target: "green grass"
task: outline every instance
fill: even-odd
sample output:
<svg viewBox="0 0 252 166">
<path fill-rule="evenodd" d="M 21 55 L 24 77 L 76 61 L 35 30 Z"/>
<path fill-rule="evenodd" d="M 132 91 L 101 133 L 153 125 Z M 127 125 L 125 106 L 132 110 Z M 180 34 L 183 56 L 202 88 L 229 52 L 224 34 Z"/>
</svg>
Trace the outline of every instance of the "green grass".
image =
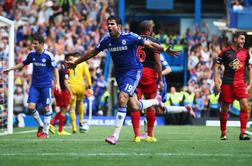
<svg viewBox="0 0 252 166">
<path fill-rule="evenodd" d="M 219 137 L 220 135 L 218 127 L 192 126 L 164 126 L 155 128 L 155 135 L 158 140 L 158 143 L 149 143 L 145 142 L 137 143 L 132 142 L 133 136 L 132 128 L 128 126 L 123 128 L 120 139 L 117 145 L 109 145 L 103 140 L 113 132 L 113 127 L 92 127 L 89 133 L 82 134 L 78 133 L 71 136 L 61 136 L 53 135 L 48 139 L 38 139 L 35 137 L 36 133 L 16 134 L 5 136 L 0 136 L 0 166 L 40 166 L 47 166 L 51 165 L 56 166 L 72 165 L 76 166 L 80 166 L 84 165 L 89 166 L 108 166 L 112 165 L 119 166 L 128 166 L 137 165 L 152 166 L 163 165 L 171 166 L 186 165 L 191 166 L 200 165 L 209 166 L 226 165 L 230 166 L 245 165 L 252 165 L 252 141 L 238 141 L 239 132 L 239 128 L 228 127 L 228 141 L 220 141 Z M 23 129 L 16 129 L 16 133 L 22 130 L 34 130 L 34 128 L 27 128 Z"/>
</svg>

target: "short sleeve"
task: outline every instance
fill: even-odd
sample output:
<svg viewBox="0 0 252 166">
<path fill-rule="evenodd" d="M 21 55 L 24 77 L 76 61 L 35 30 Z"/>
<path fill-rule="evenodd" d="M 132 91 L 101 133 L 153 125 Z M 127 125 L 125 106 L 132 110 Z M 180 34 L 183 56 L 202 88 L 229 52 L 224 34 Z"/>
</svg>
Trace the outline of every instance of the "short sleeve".
<svg viewBox="0 0 252 166">
<path fill-rule="evenodd" d="M 54 58 L 53 54 L 50 52 L 48 52 L 48 54 L 50 58 L 51 65 L 53 68 L 57 68 L 57 63 Z"/>
<path fill-rule="evenodd" d="M 136 34 L 131 32 L 130 35 L 131 40 L 133 43 L 131 44 L 135 45 L 139 45 L 143 46 L 144 45 L 144 41 L 142 37 Z"/>
<path fill-rule="evenodd" d="M 106 45 L 107 41 L 106 43 L 107 39 L 107 36 L 103 37 L 105 38 L 102 38 L 100 42 L 98 42 L 100 43 L 96 45 L 95 48 L 96 51 L 100 52 L 106 49 L 107 49 L 107 43 Z"/>
<path fill-rule="evenodd" d="M 160 60 L 163 67 L 166 67 L 164 68 L 170 67 L 169 63 L 167 62 L 163 55 L 164 54 L 160 54 Z"/>
<path fill-rule="evenodd" d="M 32 55 L 33 54 L 29 53 L 25 60 L 22 62 L 24 65 L 29 65 L 32 61 Z"/>
</svg>

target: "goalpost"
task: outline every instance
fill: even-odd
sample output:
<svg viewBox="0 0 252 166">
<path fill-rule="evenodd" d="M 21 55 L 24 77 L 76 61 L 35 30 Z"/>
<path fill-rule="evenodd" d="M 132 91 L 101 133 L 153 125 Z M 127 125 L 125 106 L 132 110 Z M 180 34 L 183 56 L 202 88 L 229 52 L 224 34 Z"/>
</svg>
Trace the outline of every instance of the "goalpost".
<svg viewBox="0 0 252 166">
<path fill-rule="evenodd" d="M 8 81 L 7 83 L 8 85 L 7 108 L 5 107 L 2 109 L 7 109 L 7 126 L 6 131 L 4 126 L 1 134 L 1 128 L 0 130 L 0 135 L 7 134 L 12 134 L 13 132 L 13 105 L 14 81 L 14 72 L 12 71 L 8 73 Z M 8 67 L 14 66 L 14 21 L 8 19 L 4 17 L 0 16 L 0 27 L 5 26 L 9 27 L 8 28 L 9 35 L 8 36 L 9 41 L 8 44 Z"/>
</svg>

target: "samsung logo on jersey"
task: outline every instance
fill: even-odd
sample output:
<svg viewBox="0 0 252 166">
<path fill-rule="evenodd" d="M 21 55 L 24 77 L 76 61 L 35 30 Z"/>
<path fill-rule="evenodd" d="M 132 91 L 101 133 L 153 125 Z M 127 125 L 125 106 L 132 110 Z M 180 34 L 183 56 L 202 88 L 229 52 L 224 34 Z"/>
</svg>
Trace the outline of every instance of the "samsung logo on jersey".
<svg viewBox="0 0 252 166">
<path fill-rule="evenodd" d="M 44 67 L 47 65 L 45 63 L 41 63 L 35 62 L 32 64 L 35 66 L 39 66 L 42 67 L 40 66 Z"/>
<path fill-rule="evenodd" d="M 116 52 L 126 50 L 128 49 L 127 46 L 122 46 L 120 47 L 115 47 L 109 48 L 109 51 L 112 52 Z"/>
</svg>

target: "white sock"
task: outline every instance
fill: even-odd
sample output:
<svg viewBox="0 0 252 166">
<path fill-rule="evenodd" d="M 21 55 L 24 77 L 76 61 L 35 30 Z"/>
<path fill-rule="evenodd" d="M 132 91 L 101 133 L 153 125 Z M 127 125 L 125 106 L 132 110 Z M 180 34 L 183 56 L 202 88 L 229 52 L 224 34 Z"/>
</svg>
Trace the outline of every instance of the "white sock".
<svg viewBox="0 0 252 166">
<path fill-rule="evenodd" d="M 156 99 L 149 99 L 147 100 L 139 100 L 139 110 L 145 109 L 150 107 L 153 106 L 158 105 L 158 100 Z"/>
<path fill-rule="evenodd" d="M 25 115 L 24 113 L 20 113 L 17 115 L 18 123 L 18 127 L 25 127 L 25 123 L 24 119 Z"/>
<path fill-rule="evenodd" d="M 166 106 L 167 113 L 171 113 L 172 114 L 176 113 L 187 112 L 187 111 L 186 107 L 182 106 Z"/>
<path fill-rule="evenodd" d="M 117 141 L 119 138 L 120 132 L 122 128 L 124 120 L 126 116 L 126 114 L 127 108 L 123 107 L 119 107 L 118 110 L 116 117 L 116 121 L 115 124 L 116 122 L 115 126 L 115 130 L 113 135 L 116 139 Z"/>
<path fill-rule="evenodd" d="M 31 110 L 30 110 L 33 117 L 37 123 L 40 127 L 43 127 L 44 125 L 41 119 L 37 110 L 35 109 Z"/>
<path fill-rule="evenodd" d="M 44 117 L 44 125 L 43 132 L 47 134 L 48 136 L 49 132 L 50 122 L 52 113 L 50 109 L 49 111 L 45 112 Z"/>
</svg>

